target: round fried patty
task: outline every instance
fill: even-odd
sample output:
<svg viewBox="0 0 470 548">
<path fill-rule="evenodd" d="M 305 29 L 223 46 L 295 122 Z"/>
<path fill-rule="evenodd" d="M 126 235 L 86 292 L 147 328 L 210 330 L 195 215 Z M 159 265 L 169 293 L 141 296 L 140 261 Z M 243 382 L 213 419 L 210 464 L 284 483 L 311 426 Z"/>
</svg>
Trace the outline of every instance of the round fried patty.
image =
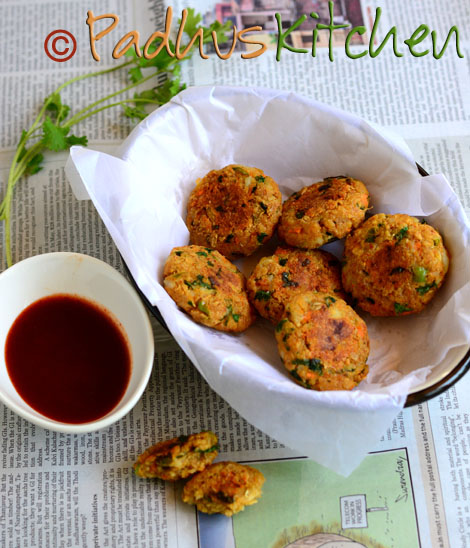
<svg viewBox="0 0 470 548">
<path fill-rule="evenodd" d="M 300 293 L 307 291 L 320 291 L 334 294 L 339 297 L 345 297 L 342 290 L 340 264 L 334 256 L 324 251 L 295 249 L 286 247 L 278 247 L 273 256 L 262 258 L 253 271 L 247 282 L 248 297 L 261 316 L 276 324 L 280 321 L 284 313 L 285 307 L 291 298 Z"/>
<path fill-rule="evenodd" d="M 413 217 L 403 214 L 388 215 L 378 214 L 371 217 L 350 235 L 346 238 L 342 276 L 343 284 L 346 291 L 350 292 L 360 307 L 375 316 L 386 316 L 405 315 L 420 312 L 433 297 L 443 282 L 449 265 L 449 257 L 440 234 L 431 226 Z"/>
<path fill-rule="evenodd" d="M 172 250 L 165 264 L 163 285 L 166 290 L 173 300 L 197 322 L 222 331 L 233 332 L 239 332 L 245 330 L 254 320 L 255 316 L 248 299 L 245 289 L 245 277 L 232 263 L 217 251 L 201 246 L 192 245 L 188 246 L 177 247 Z"/>
<path fill-rule="evenodd" d="M 230 165 L 221 169 L 209 172 L 197 185 L 191 194 L 188 202 L 186 223 L 190 233 L 191 243 L 216 249 L 227 257 L 239 255 L 244 256 L 250 255 L 261 245 L 270 239 L 280 216 L 282 200 L 281 194 L 275 181 L 258 168 L 236 165 Z"/>
<path fill-rule="evenodd" d="M 275 331 L 279 352 L 284 365 L 292 377 L 304 387 L 319 390 L 351 390 L 367 375 L 368 367 L 366 363 L 369 353 L 369 341 L 366 324 L 346 302 L 330 294 L 318 292 L 306 292 L 295 297 L 287 304 L 284 318 L 280 321 Z"/>
<path fill-rule="evenodd" d="M 333 240 L 342 238 L 363 221 L 369 205 L 369 193 L 361 181 L 348 177 L 329 177 L 322 181 L 303 188 L 289 197 L 283 204 L 281 220 L 279 226 L 279 236 L 289 244 L 296 247 L 311 249 L 315 249 Z"/>
</svg>

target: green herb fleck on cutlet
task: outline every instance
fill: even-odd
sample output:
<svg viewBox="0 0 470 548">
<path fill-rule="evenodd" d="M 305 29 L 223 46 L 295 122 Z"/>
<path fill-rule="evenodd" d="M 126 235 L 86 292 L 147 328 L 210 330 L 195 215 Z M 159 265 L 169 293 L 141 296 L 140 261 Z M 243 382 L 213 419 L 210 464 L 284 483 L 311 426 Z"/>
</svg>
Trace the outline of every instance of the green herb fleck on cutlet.
<svg viewBox="0 0 470 548">
<path fill-rule="evenodd" d="M 292 362 L 293 365 L 305 365 L 311 370 L 318 373 L 322 373 L 323 371 L 323 366 L 321 360 L 314 358 L 312 359 L 294 359 Z"/>
<path fill-rule="evenodd" d="M 394 305 L 394 309 L 396 314 L 401 314 L 405 312 L 412 311 L 412 309 L 405 304 L 403 304 L 395 302 Z"/>
<path fill-rule="evenodd" d="M 413 268 L 413 281 L 419 283 L 424 283 L 426 280 L 426 276 L 428 272 L 427 269 L 421 266 L 417 266 Z"/>
<path fill-rule="evenodd" d="M 254 297 L 255 300 L 263 301 L 267 301 L 269 300 L 271 296 L 271 291 L 257 290 Z"/>
<path fill-rule="evenodd" d="M 295 369 L 291 370 L 289 372 L 292 377 L 301 383 L 304 384 L 304 381 L 300 376 Z"/>
<path fill-rule="evenodd" d="M 283 281 L 283 287 L 298 287 L 299 283 L 292 280 L 290 280 L 290 273 L 286 271 L 284 272 L 283 272 L 281 276 Z"/>
<path fill-rule="evenodd" d="M 409 228 L 408 226 L 404 226 L 404 227 L 400 229 L 398 233 L 395 234 L 394 238 L 396 241 L 396 245 L 398 245 L 408 234 Z"/>
<path fill-rule="evenodd" d="M 201 275 L 197 275 L 195 280 L 191 282 L 186 281 L 188 280 L 184 280 L 185 285 L 192 289 L 195 287 L 201 287 L 212 290 L 216 288 L 212 284 L 208 284 L 208 283 L 204 281 L 204 277 Z"/>
<path fill-rule="evenodd" d="M 201 312 L 207 316 L 209 316 L 210 315 L 209 310 L 205 302 L 203 301 L 198 301 L 197 307 Z"/>
<path fill-rule="evenodd" d="M 233 171 L 234 171 L 243 175 L 248 176 L 249 174 L 245 169 L 239 166 L 232 166 Z"/>
<path fill-rule="evenodd" d="M 280 332 L 281 331 L 284 324 L 287 320 L 288 319 L 283 319 L 276 325 L 276 329 L 275 327 L 276 332 Z"/>
<path fill-rule="evenodd" d="M 374 243 L 377 237 L 377 233 L 376 228 L 370 228 L 368 232 L 365 239 L 365 242 L 370 243 Z"/>
<path fill-rule="evenodd" d="M 224 325 L 227 325 L 229 319 L 230 319 L 231 316 L 235 322 L 238 323 L 240 316 L 239 314 L 234 314 L 232 304 L 228 304 L 226 308 L 227 312 L 223 318 L 224 322 Z"/>
<path fill-rule="evenodd" d="M 419 295 L 424 295 L 437 286 L 436 282 L 435 281 L 430 284 L 429 284 L 422 286 L 416 288 L 416 292 L 417 291 Z"/>
<path fill-rule="evenodd" d="M 329 307 L 332 306 L 330 305 L 336 302 L 336 299 L 330 296 L 326 296 L 325 298 L 325 302 L 328 308 Z"/>
<path fill-rule="evenodd" d="M 203 449 L 197 448 L 196 447 L 195 452 L 202 453 L 208 453 L 216 451 L 220 450 L 219 449 L 219 445 L 217 444 L 207 449 Z"/>
</svg>

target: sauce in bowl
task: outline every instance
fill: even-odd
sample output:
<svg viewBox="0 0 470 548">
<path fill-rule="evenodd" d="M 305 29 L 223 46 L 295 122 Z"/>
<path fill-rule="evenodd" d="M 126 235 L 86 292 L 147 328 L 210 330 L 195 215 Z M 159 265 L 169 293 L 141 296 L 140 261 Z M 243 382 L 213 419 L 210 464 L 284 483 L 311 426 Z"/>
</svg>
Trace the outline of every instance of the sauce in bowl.
<svg viewBox="0 0 470 548">
<path fill-rule="evenodd" d="M 129 383 L 131 371 L 131 353 L 125 332 L 109 312 L 93 302 L 75 295 L 57 294 L 37 300 L 21 312 L 12 325 L 6 338 L 5 357 L 7 371 L 15 388 L 24 401 L 38 412 L 54 420 L 72 424 L 86 423 L 103 417 L 117 405 L 123 396 Z"/>
</svg>

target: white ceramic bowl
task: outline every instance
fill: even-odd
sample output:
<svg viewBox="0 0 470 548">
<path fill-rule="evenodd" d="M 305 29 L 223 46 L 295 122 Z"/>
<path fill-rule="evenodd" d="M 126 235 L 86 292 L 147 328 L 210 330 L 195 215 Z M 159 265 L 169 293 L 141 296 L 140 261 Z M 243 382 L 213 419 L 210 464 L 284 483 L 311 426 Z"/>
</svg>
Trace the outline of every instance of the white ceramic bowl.
<svg viewBox="0 0 470 548">
<path fill-rule="evenodd" d="M 91 432 L 107 427 L 128 413 L 138 401 L 146 386 L 152 369 L 154 353 L 154 339 L 148 315 L 138 295 L 124 277 L 108 264 L 89 256 L 75 253 L 61 252 L 40 255 L 23 260 L 0 274 L 0 300 L 1 304 L 0 325 L 0 345 L 3 350 L 0 362 L 0 398 L 8 407 L 27 420 L 47 429 L 74 434 Z M 31 408 L 20 396 L 13 385 L 7 372 L 5 361 L 5 341 L 12 323 L 25 308 L 38 299 L 57 293 L 78 295 L 101 305 L 117 318 L 126 332 L 131 352 L 132 366 L 130 379 L 126 390 L 121 400 L 107 415 L 95 421 L 78 424 L 62 423 L 49 418 Z"/>
</svg>

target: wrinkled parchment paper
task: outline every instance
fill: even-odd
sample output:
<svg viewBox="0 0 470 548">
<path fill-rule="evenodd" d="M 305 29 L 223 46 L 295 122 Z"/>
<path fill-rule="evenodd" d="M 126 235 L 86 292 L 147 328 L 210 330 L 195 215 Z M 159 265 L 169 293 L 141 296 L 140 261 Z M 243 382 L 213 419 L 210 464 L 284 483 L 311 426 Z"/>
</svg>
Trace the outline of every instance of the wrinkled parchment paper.
<svg viewBox="0 0 470 548">
<path fill-rule="evenodd" d="M 115 157 L 80 147 L 72 147 L 66 171 L 78 198 L 91 197 L 141 290 L 158 307 L 176 340 L 210 385 L 247 420 L 282 443 L 343 475 L 348 475 L 374 446 L 404 404 L 408 392 L 438 379 L 448 373 L 468 348 L 470 329 L 470 285 L 469 224 L 454 192 L 443 175 L 421 177 L 405 144 L 353 116 L 292 93 L 255 88 L 205 87 L 187 89 L 142 122 L 128 137 Z M 184 222 L 188 197 L 198 177 L 231 163 L 260 167 L 277 181 L 285 198 L 301 187 L 328 176 L 347 175 L 363 180 L 371 193 L 373 213 L 405 213 L 423 217 L 441 232 L 452 257 L 448 280 L 427 309 L 418 316 L 376 319 L 364 314 L 371 340 L 370 375 L 352 392 L 312 392 L 291 381 L 279 359 L 272 326 L 261 319 L 241 336 L 225 334 L 196 324 L 174 304 L 161 285 L 164 262 L 173 247 L 188 244 L 189 236 Z M 272 252 L 274 243 L 255 256 L 236 264 L 248 275 L 260 256 Z M 341 243 L 325 247 L 340 256 Z"/>
</svg>

